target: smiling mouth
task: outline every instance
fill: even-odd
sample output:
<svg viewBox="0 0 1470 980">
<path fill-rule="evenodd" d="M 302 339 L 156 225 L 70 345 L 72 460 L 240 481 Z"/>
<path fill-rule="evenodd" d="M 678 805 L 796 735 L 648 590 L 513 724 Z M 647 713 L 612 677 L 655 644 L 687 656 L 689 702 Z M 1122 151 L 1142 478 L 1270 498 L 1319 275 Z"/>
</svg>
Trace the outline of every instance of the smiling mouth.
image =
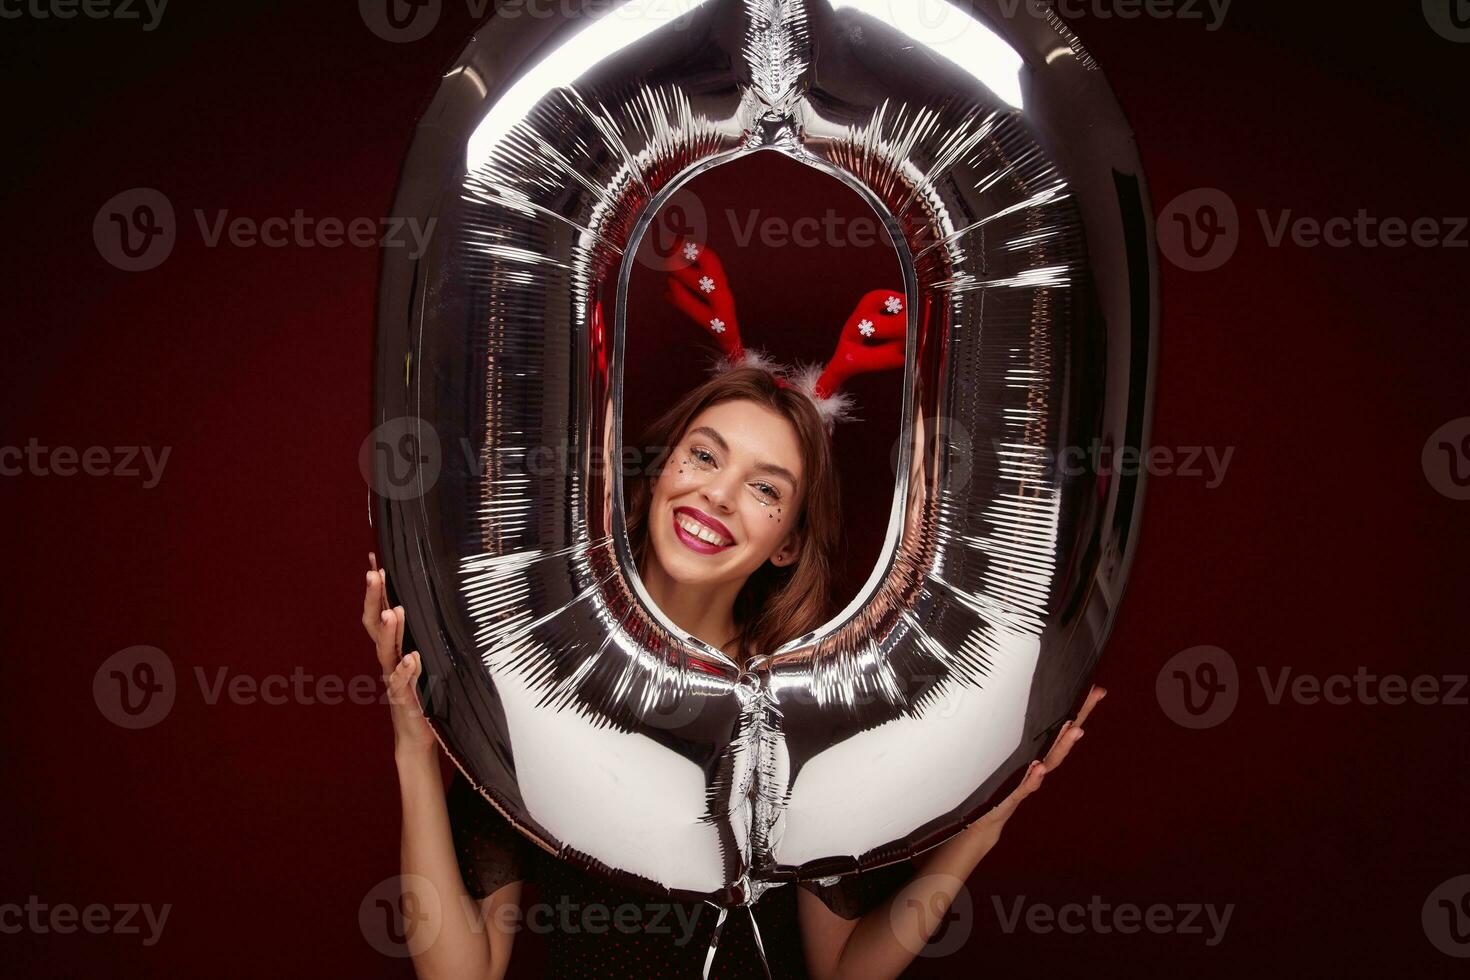
<svg viewBox="0 0 1470 980">
<path fill-rule="evenodd" d="M 710 554 L 722 551 L 733 546 L 734 542 L 710 528 L 688 514 L 674 511 L 672 523 L 677 538 L 687 547 L 699 553 Z"/>
</svg>

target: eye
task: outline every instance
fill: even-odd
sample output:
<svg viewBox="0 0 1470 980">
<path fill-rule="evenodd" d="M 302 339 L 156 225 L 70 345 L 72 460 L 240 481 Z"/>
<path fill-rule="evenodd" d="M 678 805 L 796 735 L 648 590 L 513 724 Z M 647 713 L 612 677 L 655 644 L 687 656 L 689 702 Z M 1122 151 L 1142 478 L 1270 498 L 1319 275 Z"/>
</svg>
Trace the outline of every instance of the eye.
<svg viewBox="0 0 1470 980">
<path fill-rule="evenodd" d="M 781 497 L 779 491 L 773 486 L 767 483 L 757 483 L 752 485 L 763 496 L 772 501 L 778 501 Z"/>
<path fill-rule="evenodd" d="M 702 447 L 696 447 L 691 449 L 690 454 L 695 461 L 705 466 L 712 465 L 714 461 L 714 455 Z"/>
</svg>

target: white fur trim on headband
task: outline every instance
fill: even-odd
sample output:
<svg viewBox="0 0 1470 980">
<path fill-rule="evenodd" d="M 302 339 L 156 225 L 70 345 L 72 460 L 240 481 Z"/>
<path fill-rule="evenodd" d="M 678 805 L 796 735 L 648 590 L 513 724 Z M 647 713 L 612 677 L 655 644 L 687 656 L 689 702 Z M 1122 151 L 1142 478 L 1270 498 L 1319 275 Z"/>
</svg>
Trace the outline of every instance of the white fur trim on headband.
<svg viewBox="0 0 1470 980">
<path fill-rule="evenodd" d="M 722 352 L 710 366 L 711 373 L 718 375 L 738 367 L 753 367 L 762 369 L 782 379 L 791 387 L 810 399 L 819 417 L 830 433 L 837 424 L 858 420 L 854 410 L 857 401 L 851 393 L 838 392 L 826 398 L 816 397 L 816 383 L 825 369 L 821 364 L 812 364 L 792 369 L 780 364 L 763 351 L 743 347 L 743 358 L 732 363 Z"/>
<path fill-rule="evenodd" d="M 835 425 L 857 420 L 854 410 L 856 399 L 852 394 L 839 391 L 826 398 L 819 398 L 816 393 L 816 383 L 825 369 L 821 364 L 812 364 L 789 370 L 785 376 L 788 384 L 811 399 L 819 416 L 830 431 Z"/>
<path fill-rule="evenodd" d="M 782 366 L 763 351 L 750 348 L 742 348 L 743 357 L 737 362 L 732 362 L 722 352 L 718 355 L 717 359 L 711 366 L 711 372 L 717 375 L 722 374 L 737 367 L 753 367 L 762 369 L 774 375 L 779 374 L 784 370 Z"/>
</svg>

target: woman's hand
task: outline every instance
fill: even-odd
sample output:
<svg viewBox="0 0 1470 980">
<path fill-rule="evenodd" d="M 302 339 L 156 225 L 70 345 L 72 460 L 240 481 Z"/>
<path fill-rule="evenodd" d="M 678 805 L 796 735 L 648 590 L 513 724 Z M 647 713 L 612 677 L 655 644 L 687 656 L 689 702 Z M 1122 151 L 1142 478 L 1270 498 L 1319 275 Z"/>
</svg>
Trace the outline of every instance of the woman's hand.
<svg viewBox="0 0 1470 980">
<path fill-rule="evenodd" d="M 376 646 L 378 659 L 387 689 L 392 716 L 397 754 L 432 754 L 437 741 L 419 705 L 415 684 L 421 671 L 421 659 L 417 650 L 403 656 L 402 647 L 405 618 L 402 606 L 388 608 L 386 590 L 386 570 L 374 567 L 367 573 L 362 622 Z M 370 554 L 370 564 L 376 565 Z"/>
<path fill-rule="evenodd" d="M 1057 769 L 1084 734 L 1083 726 L 1091 712 L 1107 693 L 1103 688 L 1093 684 L 1076 719 L 1064 723 L 1045 759 L 1032 762 L 1022 781 L 1012 793 L 963 832 L 961 836 L 970 838 L 970 846 L 982 855 L 990 850 L 999 839 L 1002 829 L 1021 803 L 1039 788 L 1048 773 Z"/>
<path fill-rule="evenodd" d="M 897 977 L 907 969 L 943 921 L 958 891 L 996 842 L 1007 821 L 1024 799 L 1037 790 L 1048 772 L 1057 769 L 1082 735 L 1082 725 L 1106 691 L 1093 685 L 1076 720 L 1064 725 L 1044 760 L 1034 762 L 1015 791 L 968 828 L 920 857 L 914 877 L 882 904 L 857 920 L 844 920 L 826 908 L 818 897 L 805 890 L 798 891 L 798 914 L 807 968 L 812 977 L 828 980 L 836 978 Z"/>
</svg>

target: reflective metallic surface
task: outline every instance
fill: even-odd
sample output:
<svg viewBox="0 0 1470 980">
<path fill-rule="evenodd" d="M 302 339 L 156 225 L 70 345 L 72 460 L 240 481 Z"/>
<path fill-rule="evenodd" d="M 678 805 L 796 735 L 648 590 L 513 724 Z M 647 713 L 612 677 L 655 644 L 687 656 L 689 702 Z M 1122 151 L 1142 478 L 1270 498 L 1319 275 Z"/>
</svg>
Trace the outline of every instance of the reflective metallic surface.
<svg viewBox="0 0 1470 980">
<path fill-rule="evenodd" d="M 1096 473 L 1091 449 L 1146 448 L 1157 311 L 1152 216 L 1133 138 L 1099 70 L 1061 22 L 1018 5 L 872 0 L 633 0 L 577 17 L 492 17 L 444 77 L 414 136 L 393 214 L 435 224 L 427 254 L 384 251 L 377 342 L 374 424 L 402 435 L 377 458 L 373 512 L 387 566 L 429 680 L 420 693 L 443 745 L 484 794 L 529 835 L 571 861 L 659 891 L 731 905 L 751 901 L 774 882 L 873 868 L 935 845 L 975 819 L 1006 778 L 1043 751 L 1086 687 L 1124 589 L 1143 496 L 1137 472 Z M 901 463 L 884 555 L 861 595 L 825 628 L 741 667 L 718 651 L 680 633 L 649 603 L 629 557 L 620 472 L 625 286 L 638 240 L 660 203 L 699 171 L 754 152 L 779 152 L 852 185 L 890 226 L 904 265 L 910 322 Z"/>
</svg>

